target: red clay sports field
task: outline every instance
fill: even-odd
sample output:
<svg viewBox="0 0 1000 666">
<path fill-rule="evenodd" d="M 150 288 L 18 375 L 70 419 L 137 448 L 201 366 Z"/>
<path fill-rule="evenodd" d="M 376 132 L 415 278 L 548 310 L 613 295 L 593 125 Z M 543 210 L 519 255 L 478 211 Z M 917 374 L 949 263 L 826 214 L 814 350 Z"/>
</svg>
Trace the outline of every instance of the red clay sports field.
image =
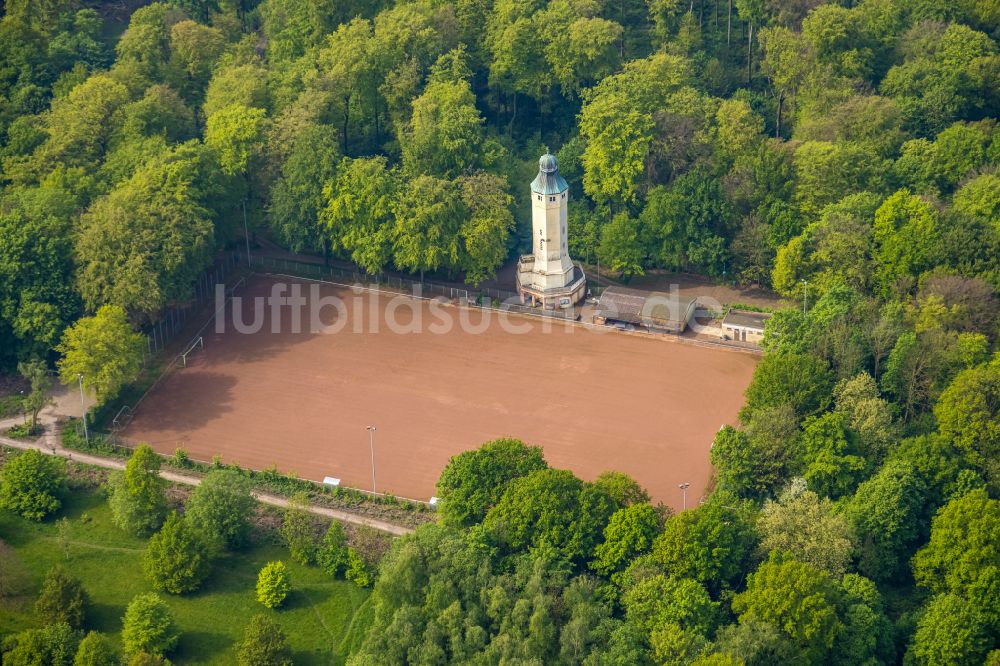
<svg viewBox="0 0 1000 666">
<path fill-rule="evenodd" d="M 500 436 L 512 436 L 542 447 L 550 465 L 570 469 L 588 481 L 607 469 L 630 473 L 658 500 L 680 509 L 679 483 L 690 482 L 689 505 L 698 501 L 710 479 L 709 448 L 721 424 L 734 423 L 757 360 L 753 355 L 680 342 L 674 338 L 604 332 L 549 322 L 548 333 L 539 319 L 510 316 L 502 324 L 496 311 L 470 310 L 402 297 L 289 278 L 286 284 L 298 283 L 307 304 L 299 319 L 303 332 L 295 333 L 291 308 L 260 308 L 262 331 L 247 334 L 235 330 L 230 306 L 222 334 L 210 326 L 204 333 L 204 350 L 190 356 L 188 366 L 165 377 L 141 404 L 123 435 L 131 442 L 146 442 L 165 455 L 182 446 L 192 458 L 208 461 L 219 454 L 224 461 L 260 469 L 272 466 L 314 480 L 337 476 L 347 487 L 372 488 L 368 425 L 375 425 L 376 490 L 425 500 L 434 494 L 434 483 L 450 456 Z M 337 297 L 345 304 L 340 311 L 328 305 L 320 314 L 323 324 L 342 326 L 337 333 L 310 334 L 310 287 L 324 298 Z M 253 322 L 252 299 L 270 296 L 276 278 L 255 277 L 242 292 L 244 323 Z M 390 331 L 387 316 L 393 317 L 407 332 Z"/>
</svg>

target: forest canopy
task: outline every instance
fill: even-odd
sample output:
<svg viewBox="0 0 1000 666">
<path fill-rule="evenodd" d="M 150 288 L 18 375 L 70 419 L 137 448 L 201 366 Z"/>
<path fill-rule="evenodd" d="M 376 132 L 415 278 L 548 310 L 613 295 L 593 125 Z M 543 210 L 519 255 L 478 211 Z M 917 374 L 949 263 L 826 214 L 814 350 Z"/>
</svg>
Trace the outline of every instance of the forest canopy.
<svg viewBox="0 0 1000 666">
<path fill-rule="evenodd" d="M 371 276 L 387 270 L 483 283 L 529 244 L 528 189 L 539 155 L 551 148 L 570 187 L 569 245 L 576 260 L 600 263 L 623 280 L 653 270 L 694 272 L 722 282 L 770 288 L 786 301 L 767 322 L 764 349 L 737 426 L 720 430 L 711 451 L 716 484 L 698 507 L 674 516 L 620 476 L 588 480 L 548 467 L 541 451 L 507 439 L 455 458 L 441 475 L 441 521 L 397 542 L 377 576 L 373 629 L 350 663 L 764 664 L 771 663 L 996 664 L 1000 623 L 1000 362 L 997 355 L 1000 272 L 1000 11 L 988 0 L 793 0 L 368 0 L 175 0 L 142 4 L 12 0 L 0 20 L 0 370 L 58 364 L 66 381 L 83 380 L 102 399 L 110 399 L 138 373 L 144 344 L 137 331 L 193 297 L 195 281 L 216 258 L 257 240 L 352 263 Z"/>
</svg>

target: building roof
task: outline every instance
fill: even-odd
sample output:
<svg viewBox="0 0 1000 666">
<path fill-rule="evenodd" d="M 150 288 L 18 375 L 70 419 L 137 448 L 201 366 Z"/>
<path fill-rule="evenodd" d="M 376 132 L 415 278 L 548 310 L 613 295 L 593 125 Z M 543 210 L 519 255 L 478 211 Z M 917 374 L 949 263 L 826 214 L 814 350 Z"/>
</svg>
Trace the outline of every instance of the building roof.
<svg viewBox="0 0 1000 666">
<path fill-rule="evenodd" d="M 730 309 L 725 316 L 723 320 L 723 327 L 735 327 L 763 331 L 766 321 L 771 317 L 771 313 L 755 312 L 743 310 Z"/>
<path fill-rule="evenodd" d="M 541 194 L 557 194 L 568 190 L 568 184 L 558 172 L 558 163 L 555 155 L 547 153 L 539 159 L 539 172 L 535 179 L 531 182 L 531 188 L 534 193 Z"/>
<path fill-rule="evenodd" d="M 664 292 L 650 292 L 614 286 L 604 290 L 599 300 L 596 312 L 597 316 L 627 323 L 650 325 L 670 325 L 674 326 L 686 323 L 696 303 L 695 299 L 681 297 Z"/>
</svg>

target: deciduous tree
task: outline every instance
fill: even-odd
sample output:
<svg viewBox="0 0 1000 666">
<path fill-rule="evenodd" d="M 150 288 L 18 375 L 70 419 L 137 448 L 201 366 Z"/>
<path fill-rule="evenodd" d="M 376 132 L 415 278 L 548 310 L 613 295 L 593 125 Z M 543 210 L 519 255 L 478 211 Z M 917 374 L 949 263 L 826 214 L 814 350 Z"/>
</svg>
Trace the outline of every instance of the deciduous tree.
<svg viewBox="0 0 1000 666">
<path fill-rule="evenodd" d="M 185 507 L 185 517 L 195 527 L 224 546 L 232 548 L 238 548 L 246 544 L 250 534 L 250 520 L 254 513 L 255 501 L 251 493 L 251 484 L 249 479 L 236 470 L 213 470 L 202 479 L 191 495 Z"/>
<path fill-rule="evenodd" d="M 519 440 L 504 438 L 485 443 L 477 449 L 453 456 L 442 472 L 436 486 L 440 503 L 439 510 L 443 522 L 456 527 L 467 527 L 482 521 L 490 509 L 496 504 L 512 482 L 531 473 L 547 467 L 540 448 L 526 445 Z"/>
<path fill-rule="evenodd" d="M 49 570 L 43 583 L 41 592 L 35 604 L 36 613 L 48 624 L 55 624 L 63 622 L 78 630 L 83 626 L 88 598 L 80 580 L 72 576 L 62 567 L 56 566 Z"/>
<path fill-rule="evenodd" d="M 143 557 L 143 568 L 147 579 L 156 590 L 177 594 L 183 594 L 197 590 L 211 571 L 211 546 L 206 536 L 185 517 L 180 516 L 175 512 L 169 515 L 159 532 L 153 535 L 150 539 Z"/>
<path fill-rule="evenodd" d="M 156 593 L 146 593 L 135 596 L 127 607 L 123 618 L 122 645 L 126 656 L 131 657 L 140 653 L 145 653 L 161 656 L 173 649 L 179 638 L 174 617 L 167 604 Z"/>
<path fill-rule="evenodd" d="M 163 522 L 166 512 L 165 481 L 159 476 L 160 459 L 149 445 L 138 445 L 127 462 L 123 472 L 113 474 L 108 483 L 110 489 L 109 504 L 111 508 L 113 522 L 121 529 L 133 535 L 142 535 L 158 529 Z"/>
<path fill-rule="evenodd" d="M 286 567 L 283 562 L 277 561 L 266 564 L 261 570 L 258 577 L 256 588 L 257 600 L 268 609 L 278 608 L 284 601 L 291 589 L 290 580 Z"/>
<path fill-rule="evenodd" d="M 61 499 L 66 489 L 65 463 L 61 459 L 44 455 L 38 451 L 31 449 L 10 458 L 0 471 L 0 506 L 29 520 L 39 521 L 61 508 Z"/>
<path fill-rule="evenodd" d="M 274 620 L 263 614 L 258 614 L 252 618 L 245 632 L 243 642 L 239 644 L 237 654 L 239 666 L 291 666 L 293 662 L 291 650 L 286 637 L 280 626 Z"/>
</svg>

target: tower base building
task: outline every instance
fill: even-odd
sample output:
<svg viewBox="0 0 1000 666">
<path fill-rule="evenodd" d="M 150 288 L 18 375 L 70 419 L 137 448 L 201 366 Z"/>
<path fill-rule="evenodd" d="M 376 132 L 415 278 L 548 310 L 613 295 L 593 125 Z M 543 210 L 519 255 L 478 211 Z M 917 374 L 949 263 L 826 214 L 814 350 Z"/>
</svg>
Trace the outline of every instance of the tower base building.
<svg viewBox="0 0 1000 666">
<path fill-rule="evenodd" d="M 532 253 L 521 256 L 517 264 L 516 277 L 517 290 L 522 302 L 548 309 L 570 308 L 586 296 L 586 278 L 581 268 L 573 264 L 568 252 L 567 230 L 568 214 L 568 185 L 558 172 L 558 165 L 555 155 L 547 154 L 539 159 L 539 173 L 531 184 L 532 210 Z"/>
</svg>

